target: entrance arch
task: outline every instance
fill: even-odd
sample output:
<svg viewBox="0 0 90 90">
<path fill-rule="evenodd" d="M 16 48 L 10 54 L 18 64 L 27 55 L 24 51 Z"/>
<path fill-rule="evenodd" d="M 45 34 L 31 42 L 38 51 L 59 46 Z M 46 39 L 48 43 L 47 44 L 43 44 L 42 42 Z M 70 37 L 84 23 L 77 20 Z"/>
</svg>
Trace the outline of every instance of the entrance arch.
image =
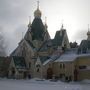
<svg viewBox="0 0 90 90">
<path fill-rule="evenodd" d="M 52 68 L 48 68 L 47 71 L 47 79 L 52 79 L 53 75 L 53 72 Z"/>
</svg>

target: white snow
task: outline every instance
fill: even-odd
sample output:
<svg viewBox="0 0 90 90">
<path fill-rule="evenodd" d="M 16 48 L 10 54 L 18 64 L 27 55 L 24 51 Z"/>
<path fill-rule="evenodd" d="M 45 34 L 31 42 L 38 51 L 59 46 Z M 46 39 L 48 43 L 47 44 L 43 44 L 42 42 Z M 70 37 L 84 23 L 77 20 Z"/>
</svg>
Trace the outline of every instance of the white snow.
<svg viewBox="0 0 90 90">
<path fill-rule="evenodd" d="M 54 62 L 63 62 L 74 61 L 77 57 L 77 55 L 75 54 L 64 54 Z"/>
<path fill-rule="evenodd" d="M 67 53 L 62 55 L 56 60 L 54 61 L 57 62 L 71 62 L 75 60 L 76 60 L 77 57 L 81 57 L 90 56 L 90 54 L 79 54 L 71 53 Z"/>
<path fill-rule="evenodd" d="M 70 83 L 65 83 L 60 81 L 54 82 L 47 80 L 42 81 L 38 81 L 34 79 L 30 80 L 12 80 L 8 79 L 10 80 L 6 79 L 0 79 L 0 90 L 90 90 L 90 84 L 84 83 L 79 83 L 81 82 L 75 83 L 76 82 Z"/>
<path fill-rule="evenodd" d="M 51 60 L 52 61 L 51 57 L 50 59 L 46 60 L 43 64 L 44 65 L 48 64 Z"/>
</svg>

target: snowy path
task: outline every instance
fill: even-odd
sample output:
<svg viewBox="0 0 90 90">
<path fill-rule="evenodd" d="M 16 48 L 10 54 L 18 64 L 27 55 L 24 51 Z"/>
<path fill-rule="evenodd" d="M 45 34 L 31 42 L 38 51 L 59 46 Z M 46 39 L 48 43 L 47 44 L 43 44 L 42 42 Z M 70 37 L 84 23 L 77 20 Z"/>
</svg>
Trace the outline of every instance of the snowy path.
<svg viewBox="0 0 90 90">
<path fill-rule="evenodd" d="M 54 82 L 46 81 L 42 81 L 28 80 L 14 80 L 0 79 L 0 90 L 90 90 L 90 84 L 86 84 L 82 83 L 83 84 L 73 83 L 65 83 L 58 81 L 60 82 Z"/>
</svg>

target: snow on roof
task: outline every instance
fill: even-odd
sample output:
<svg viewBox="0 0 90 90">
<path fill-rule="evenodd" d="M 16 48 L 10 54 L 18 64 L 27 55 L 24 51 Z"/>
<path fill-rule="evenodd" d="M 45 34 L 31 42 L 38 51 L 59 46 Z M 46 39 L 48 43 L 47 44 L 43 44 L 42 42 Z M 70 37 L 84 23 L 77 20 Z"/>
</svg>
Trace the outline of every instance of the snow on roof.
<svg viewBox="0 0 90 90">
<path fill-rule="evenodd" d="M 78 54 L 78 57 L 81 57 L 90 56 L 90 53 L 85 53 L 87 54 Z"/>
<path fill-rule="evenodd" d="M 51 58 L 47 60 L 42 64 L 45 65 L 51 61 L 53 60 Z"/>
<path fill-rule="evenodd" d="M 54 61 L 57 62 L 69 62 L 74 61 L 77 57 L 77 55 L 75 54 L 63 54 L 61 57 Z"/>
<path fill-rule="evenodd" d="M 71 62 L 75 60 L 77 59 L 75 58 L 81 57 L 90 56 L 90 54 L 78 54 L 72 53 L 74 54 L 64 54 L 56 60 L 53 62 Z"/>
<path fill-rule="evenodd" d="M 56 54 L 53 55 L 47 60 L 42 64 L 45 65 L 50 62 L 55 60 L 60 57 L 58 56 L 60 55 L 54 55 Z"/>
</svg>

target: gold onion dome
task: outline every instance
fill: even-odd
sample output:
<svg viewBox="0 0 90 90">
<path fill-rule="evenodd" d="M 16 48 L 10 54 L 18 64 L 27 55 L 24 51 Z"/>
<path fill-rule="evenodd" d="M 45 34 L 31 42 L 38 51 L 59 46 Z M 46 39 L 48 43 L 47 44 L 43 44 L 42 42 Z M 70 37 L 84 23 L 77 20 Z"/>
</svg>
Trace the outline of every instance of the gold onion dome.
<svg viewBox="0 0 90 90">
<path fill-rule="evenodd" d="M 41 11 L 39 9 L 39 0 L 37 3 L 37 10 L 35 10 L 34 15 L 34 17 L 39 18 L 41 18 Z"/>
</svg>

